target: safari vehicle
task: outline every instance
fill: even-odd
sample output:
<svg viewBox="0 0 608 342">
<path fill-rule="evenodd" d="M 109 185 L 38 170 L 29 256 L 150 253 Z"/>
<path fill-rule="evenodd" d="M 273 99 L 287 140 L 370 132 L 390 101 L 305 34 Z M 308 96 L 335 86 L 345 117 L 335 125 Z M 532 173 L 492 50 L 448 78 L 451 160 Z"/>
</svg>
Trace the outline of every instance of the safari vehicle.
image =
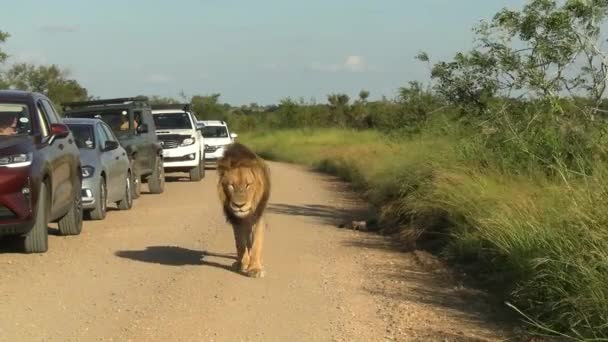
<svg viewBox="0 0 608 342">
<path fill-rule="evenodd" d="M 131 169 L 133 173 L 133 198 L 138 198 L 141 193 L 141 184 L 147 181 L 150 193 L 157 194 L 164 192 L 165 183 L 162 150 L 154 131 L 154 123 L 147 97 L 140 96 L 133 98 L 121 98 L 68 103 L 63 104 L 64 108 L 64 117 L 69 118 L 97 118 L 107 123 L 118 139 L 121 145 L 126 151 L 132 164 Z"/>
<path fill-rule="evenodd" d="M 213 120 L 201 120 L 203 121 L 198 121 L 199 127 L 205 140 L 205 151 L 207 160 L 212 161 L 216 161 L 222 157 L 226 147 L 234 142 L 238 134 L 229 131 L 227 123 L 225 121 Z"/>
<path fill-rule="evenodd" d="M 79 152 L 71 132 L 67 126 L 63 124 L 50 100 L 42 94 L 28 92 L 1 90 L 0 95 L 0 235 L 12 235 L 21 240 L 23 251 L 27 253 L 45 253 L 48 249 L 48 222 L 58 222 L 59 234 L 64 235 L 79 235 L 82 229 L 81 172 Z"/>
<path fill-rule="evenodd" d="M 167 105 L 154 105 L 152 111 L 157 136 L 163 149 L 164 163 L 165 172 L 188 172 L 191 181 L 199 181 L 205 177 L 205 166 L 204 139 L 201 133 L 197 128 L 196 123 L 196 119 L 192 113 L 188 104 L 169 104 Z"/>
<path fill-rule="evenodd" d="M 130 210 L 133 204 L 131 184 L 132 178 L 129 159 L 124 148 L 119 143 L 112 131 L 106 123 L 98 119 L 83 119 L 71 118 L 62 120 L 71 130 L 80 151 L 83 181 L 81 190 L 83 206 L 86 215 L 93 220 L 103 220 L 106 216 L 108 203 L 115 203 L 120 210 Z"/>
</svg>

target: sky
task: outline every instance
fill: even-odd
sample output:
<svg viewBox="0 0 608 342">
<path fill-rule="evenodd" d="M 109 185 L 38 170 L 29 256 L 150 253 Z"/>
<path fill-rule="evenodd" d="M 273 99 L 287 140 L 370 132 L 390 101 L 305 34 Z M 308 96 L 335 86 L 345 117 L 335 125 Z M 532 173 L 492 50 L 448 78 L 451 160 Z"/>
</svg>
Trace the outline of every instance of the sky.
<svg viewBox="0 0 608 342">
<path fill-rule="evenodd" d="M 421 51 L 426 51 L 434 61 L 449 59 L 457 52 L 472 48 L 474 25 L 483 19 L 489 19 L 503 7 L 520 8 L 526 0 L 215 0 L 37 0 L 0 0 L 0 30 L 12 35 L 2 48 L 11 55 L 9 63 L 21 62 L 55 64 L 67 69 L 92 95 L 104 98 L 142 95 L 177 96 L 182 91 L 187 95 L 221 93 L 221 100 L 236 105 L 253 103 L 272 104 L 288 97 L 325 102 L 329 93 L 345 93 L 354 98 L 363 88 L 371 92 L 370 98 L 393 97 L 398 89 L 413 80 L 428 81 L 429 67 L 413 58 Z"/>
</svg>

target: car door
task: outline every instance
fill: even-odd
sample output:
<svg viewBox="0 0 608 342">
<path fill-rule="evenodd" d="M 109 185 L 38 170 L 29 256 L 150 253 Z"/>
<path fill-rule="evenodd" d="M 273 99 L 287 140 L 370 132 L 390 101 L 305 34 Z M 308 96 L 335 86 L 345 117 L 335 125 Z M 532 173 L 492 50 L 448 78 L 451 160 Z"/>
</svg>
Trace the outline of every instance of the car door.
<svg viewBox="0 0 608 342">
<path fill-rule="evenodd" d="M 145 118 L 152 115 L 147 115 L 141 110 L 136 110 L 132 112 L 134 117 L 134 122 L 137 121 L 139 127 L 143 124 L 147 124 L 148 132 L 146 133 L 139 133 L 137 129 L 135 138 L 137 142 L 138 152 L 138 166 L 143 173 L 149 174 L 153 171 L 154 160 L 152 152 L 152 145 L 149 136 L 150 133 L 155 134 L 154 123 L 148 122 Z"/>
<path fill-rule="evenodd" d="M 99 148 L 101 152 L 101 165 L 103 165 L 105 173 L 107 194 L 109 200 L 113 200 L 116 196 L 118 189 L 119 175 L 120 171 L 117 166 L 118 162 L 115 154 L 117 150 L 105 151 L 105 146 L 107 141 L 112 141 L 112 139 L 105 128 L 103 123 L 97 123 L 95 126 L 96 133 L 99 137 Z"/>
<path fill-rule="evenodd" d="M 55 219 L 68 208 L 71 203 L 73 191 L 72 172 L 70 169 L 70 156 L 65 151 L 68 138 L 57 139 L 50 144 L 46 146 L 48 153 L 51 171 L 51 192 L 52 196 L 51 211 L 52 219 Z M 58 123 L 58 118 L 54 117 L 52 110 L 44 99 L 38 99 L 36 103 L 38 114 L 41 122 L 45 122 L 50 126 L 51 124 Z"/>
</svg>

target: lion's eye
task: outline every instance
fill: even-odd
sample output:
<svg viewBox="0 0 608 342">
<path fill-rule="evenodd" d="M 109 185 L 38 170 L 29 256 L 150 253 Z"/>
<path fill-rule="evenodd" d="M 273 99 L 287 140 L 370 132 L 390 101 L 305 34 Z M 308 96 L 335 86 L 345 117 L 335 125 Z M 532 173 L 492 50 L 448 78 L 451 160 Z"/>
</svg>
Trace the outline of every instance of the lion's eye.
<svg viewBox="0 0 608 342">
<path fill-rule="evenodd" d="M 246 185 L 247 190 L 248 189 L 252 186 L 251 185 L 250 183 Z"/>
<path fill-rule="evenodd" d="M 232 184 L 228 185 L 228 187 L 229 191 L 233 191 L 234 189 L 233 185 Z"/>
</svg>

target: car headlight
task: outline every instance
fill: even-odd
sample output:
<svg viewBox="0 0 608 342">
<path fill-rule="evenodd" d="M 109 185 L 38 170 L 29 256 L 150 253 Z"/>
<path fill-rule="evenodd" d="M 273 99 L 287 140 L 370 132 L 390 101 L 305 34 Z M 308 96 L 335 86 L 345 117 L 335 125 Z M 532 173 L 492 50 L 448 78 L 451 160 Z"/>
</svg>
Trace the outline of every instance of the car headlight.
<svg viewBox="0 0 608 342">
<path fill-rule="evenodd" d="M 90 166 L 85 166 L 81 168 L 82 172 L 82 176 L 83 178 L 87 178 L 92 177 L 95 171 L 94 167 Z"/>
<path fill-rule="evenodd" d="M 7 167 L 12 168 L 25 167 L 30 166 L 32 162 L 32 158 L 33 154 L 31 153 L 25 153 L 23 154 L 17 154 L 9 156 L 0 157 L 0 167 Z"/>
<path fill-rule="evenodd" d="M 195 138 L 193 137 L 189 138 L 187 138 L 183 140 L 182 145 L 182 146 L 186 146 L 191 145 L 195 143 Z"/>
</svg>

